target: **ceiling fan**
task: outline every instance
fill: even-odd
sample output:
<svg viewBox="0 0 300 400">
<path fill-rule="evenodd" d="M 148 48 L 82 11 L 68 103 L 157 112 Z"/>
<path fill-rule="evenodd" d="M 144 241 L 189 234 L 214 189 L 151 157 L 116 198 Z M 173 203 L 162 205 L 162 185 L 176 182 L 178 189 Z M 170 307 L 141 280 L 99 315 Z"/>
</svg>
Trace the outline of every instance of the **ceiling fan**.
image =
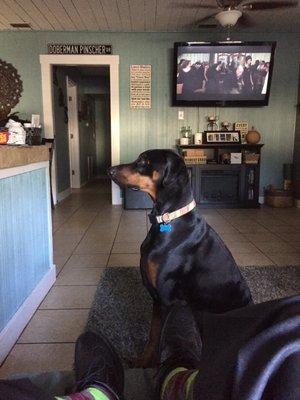
<svg viewBox="0 0 300 400">
<path fill-rule="evenodd" d="M 255 21 L 251 18 L 250 11 L 261 11 L 283 9 L 297 7 L 298 3 L 298 0 L 290 1 L 273 1 L 269 0 L 265 1 L 256 1 L 234 0 L 215 0 L 216 5 L 212 5 L 212 1 L 205 3 L 192 3 L 183 5 L 183 8 L 202 9 L 213 9 L 217 11 L 207 16 L 196 22 L 198 27 L 211 27 L 214 25 L 204 23 L 214 17 L 219 23 L 223 27 L 229 28 L 235 26 L 237 23 L 241 26 L 247 27 L 255 25 Z"/>
</svg>

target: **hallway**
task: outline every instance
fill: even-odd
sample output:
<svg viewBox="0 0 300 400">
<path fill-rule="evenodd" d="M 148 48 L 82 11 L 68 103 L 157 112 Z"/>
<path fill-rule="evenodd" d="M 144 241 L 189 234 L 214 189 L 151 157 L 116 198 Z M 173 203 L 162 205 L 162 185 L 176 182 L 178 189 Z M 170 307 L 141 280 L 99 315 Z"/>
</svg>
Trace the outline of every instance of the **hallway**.
<svg viewBox="0 0 300 400">
<path fill-rule="evenodd" d="M 53 214 L 54 261 L 57 267 L 57 281 L 25 329 L 0 370 L 0 377 L 5 377 L 13 373 L 24 372 L 36 372 L 54 370 L 68 370 L 72 368 L 74 347 L 75 340 L 84 329 L 89 311 L 97 285 L 105 268 L 110 267 L 137 267 L 139 263 L 139 247 L 149 228 L 147 211 L 126 211 L 120 206 L 111 206 L 110 201 L 110 183 L 106 180 L 97 180 L 74 192 L 70 197 L 57 206 Z M 243 266 L 300 265 L 300 209 L 272 209 L 263 207 L 259 209 L 202 209 L 201 212 L 210 224 L 221 236 L 232 252 L 238 264 Z"/>
</svg>

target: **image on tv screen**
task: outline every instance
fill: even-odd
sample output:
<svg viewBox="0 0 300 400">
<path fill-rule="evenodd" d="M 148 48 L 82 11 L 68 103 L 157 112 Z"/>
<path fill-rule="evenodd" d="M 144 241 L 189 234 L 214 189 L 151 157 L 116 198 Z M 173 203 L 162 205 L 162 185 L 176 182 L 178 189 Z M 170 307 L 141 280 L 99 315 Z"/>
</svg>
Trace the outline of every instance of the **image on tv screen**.
<svg viewBox="0 0 300 400">
<path fill-rule="evenodd" d="M 265 100 L 269 88 L 270 70 L 272 59 L 272 45 L 267 46 L 184 46 L 178 47 L 177 55 L 176 94 L 176 100 L 189 101 L 255 101 L 259 102 Z"/>
</svg>

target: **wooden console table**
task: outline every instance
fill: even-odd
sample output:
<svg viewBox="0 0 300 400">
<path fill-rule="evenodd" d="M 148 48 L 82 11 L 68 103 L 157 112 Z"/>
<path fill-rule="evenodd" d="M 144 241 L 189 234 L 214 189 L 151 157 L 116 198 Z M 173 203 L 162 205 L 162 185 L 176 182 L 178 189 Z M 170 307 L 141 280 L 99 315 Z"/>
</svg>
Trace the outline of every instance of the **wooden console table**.
<svg viewBox="0 0 300 400">
<path fill-rule="evenodd" d="M 260 168 L 261 149 L 264 144 L 245 144 L 227 143 L 209 144 L 182 146 L 177 147 L 182 155 L 186 149 L 197 149 L 210 150 L 211 155 L 208 160 L 208 164 L 195 164 L 187 165 L 190 173 L 195 200 L 200 207 L 210 207 L 247 208 L 255 208 L 260 206 L 259 201 L 259 190 Z M 225 152 L 232 153 L 242 153 L 242 164 L 220 164 L 220 155 Z M 248 164 L 243 161 L 246 152 L 259 154 L 259 160 L 257 164 Z"/>
</svg>

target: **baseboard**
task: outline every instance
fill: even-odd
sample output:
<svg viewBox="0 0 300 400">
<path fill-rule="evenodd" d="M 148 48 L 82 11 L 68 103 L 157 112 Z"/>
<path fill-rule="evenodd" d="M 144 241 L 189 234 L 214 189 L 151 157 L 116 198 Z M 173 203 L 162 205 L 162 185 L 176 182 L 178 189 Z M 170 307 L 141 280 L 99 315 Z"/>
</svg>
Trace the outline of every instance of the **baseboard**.
<svg viewBox="0 0 300 400">
<path fill-rule="evenodd" d="M 67 198 L 67 197 L 71 195 L 71 188 L 69 188 L 57 194 L 57 201 L 58 203 L 62 201 Z"/>
<path fill-rule="evenodd" d="M 52 268 L 48 271 L 11 319 L 6 326 L 0 333 L 0 365 L 5 359 L 18 339 L 24 329 L 30 320 L 40 304 L 43 300 L 54 283 L 56 279 L 56 267 L 52 265 Z"/>
<path fill-rule="evenodd" d="M 259 202 L 260 204 L 264 204 L 265 200 L 264 196 L 259 196 Z"/>
<path fill-rule="evenodd" d="M 295 206 L 296 208 L 300 208 L 300 199 L 295 199 Z"/>
<path fill-rule="evenodd" d="M 120 189 L 120 188 L 116 183 L 112 181 L 112 204 L 115 205 L 121 205 L 123 203 L 122 192 Z"/>
</svg>

